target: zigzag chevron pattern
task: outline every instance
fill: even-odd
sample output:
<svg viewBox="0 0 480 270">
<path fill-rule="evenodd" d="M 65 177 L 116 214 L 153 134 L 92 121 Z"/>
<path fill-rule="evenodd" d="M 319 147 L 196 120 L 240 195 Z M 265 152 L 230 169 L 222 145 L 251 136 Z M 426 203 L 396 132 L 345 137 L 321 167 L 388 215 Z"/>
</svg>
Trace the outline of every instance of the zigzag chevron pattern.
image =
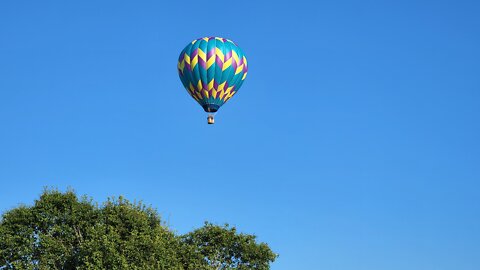
<svg viewBox="0 0 480 270">
<path fill-rule="evenodd" d="M 178 70 L 180 78 L 184 86 L 192 97 L 208 112 L 215 112 L 236 93 L 238 92 L 246 77 L 248 69 L 247 59 L 239 47 L 232 41 L 227 39 L 216 37 L 205 37 L 193 41 L 187 45 L 180 55 L 178 62 Z"/>
</svg>

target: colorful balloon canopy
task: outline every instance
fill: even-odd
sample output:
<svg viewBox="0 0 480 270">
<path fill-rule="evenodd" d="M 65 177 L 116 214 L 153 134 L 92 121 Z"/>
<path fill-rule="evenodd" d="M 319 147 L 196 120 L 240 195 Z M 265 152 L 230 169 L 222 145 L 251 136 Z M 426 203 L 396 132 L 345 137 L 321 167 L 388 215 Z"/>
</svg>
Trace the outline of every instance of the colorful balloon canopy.
<svg viewBox="0 0 480 270">
<path fill-rule="evenodd" d="M 240 48 L 232 41 L 224 38 L 214 37 L 205 37 L 193 41 L 187 45 L 180 55 L 178 63 L 178 70 L 181 81 L 188 92 L 203 108 L 206 112 L 213 113 L 215 112 L 234 95 L 238 92 L 246 77 L 248 69 L 246 58 Z"/>
</svg>

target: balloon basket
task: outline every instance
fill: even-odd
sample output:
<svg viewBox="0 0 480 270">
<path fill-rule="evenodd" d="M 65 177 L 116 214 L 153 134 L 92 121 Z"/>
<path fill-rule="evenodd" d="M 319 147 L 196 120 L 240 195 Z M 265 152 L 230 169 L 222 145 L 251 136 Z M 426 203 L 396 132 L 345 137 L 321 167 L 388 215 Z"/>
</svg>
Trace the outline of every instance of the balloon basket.
<svg viewBox="0 0 480 270">
<path fill-rule="evenodd" d="M 215 123 L 214 116 L 213 114 L 209 114 L 207 118 L 207 122 L 210 126 L 211 125 Z"/>
</svg>

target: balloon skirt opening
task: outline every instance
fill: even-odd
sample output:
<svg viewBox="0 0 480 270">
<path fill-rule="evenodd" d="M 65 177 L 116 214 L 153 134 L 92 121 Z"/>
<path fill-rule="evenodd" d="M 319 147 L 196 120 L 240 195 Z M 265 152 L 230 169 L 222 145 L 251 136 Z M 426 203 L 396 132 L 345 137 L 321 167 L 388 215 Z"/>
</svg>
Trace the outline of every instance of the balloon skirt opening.
<svg viewBox="0 0 480 270">
<path fill-rule="evenodd" d="M 203 108 L 205 112 L 210 113 L 210 112 L 214 113 L 212 112 L 217 112 L 220 107 L 219 105 L 213 104 L 206 104 L 201 106 L 203 107 Z"/>
</svg>

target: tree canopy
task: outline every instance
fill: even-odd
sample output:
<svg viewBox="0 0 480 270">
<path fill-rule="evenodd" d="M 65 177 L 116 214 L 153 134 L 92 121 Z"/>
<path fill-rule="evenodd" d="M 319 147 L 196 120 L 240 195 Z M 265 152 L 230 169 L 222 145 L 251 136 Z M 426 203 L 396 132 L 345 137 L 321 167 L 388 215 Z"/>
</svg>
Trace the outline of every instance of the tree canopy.
<svg viewBox="0 0 480 270">
<path fill-rule="evenodd" d="M 265 243 L 258 243 L 254 235 L 238 233 L 236 228 L 228 225 L 219 226 L 208 222 L 202 227 L 184 235 L 178 235 L 165 225 L 156 210 L 141 203 L 133 203 L 122 197 L 113 198 L 100 205 L 85 197 L 79 198 L 73 191 L 61 192 L 54 190 L 45 190 L 32 206 L 20 206 L 4 213 L 0 221 L 0 270 L 30 270 L 57 269 L 61 270 L 80 269 L 107 269 L 111 270 L 138 269 L 206 270 L 211 269 L 267 269 L 277 256 Z"/>
</svg>

